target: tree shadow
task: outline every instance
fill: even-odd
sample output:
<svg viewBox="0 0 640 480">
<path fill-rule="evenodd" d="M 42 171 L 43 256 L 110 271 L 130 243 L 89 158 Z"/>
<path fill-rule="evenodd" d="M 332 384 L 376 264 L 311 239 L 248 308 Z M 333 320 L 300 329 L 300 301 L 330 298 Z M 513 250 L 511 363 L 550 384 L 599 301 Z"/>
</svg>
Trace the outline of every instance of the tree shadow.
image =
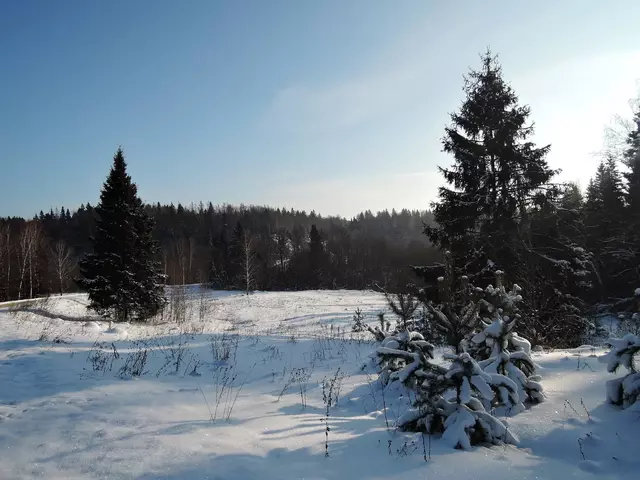
<svg viewBox="0 0 640 480">
<path fill-rule="evenodd" d="M 569 411 L 564 418 L 550 421 L 558 426 L 544 435 L 527 438 L 521 442 L 521 447 L 529 449 L 537 456 L 564 466 L 569 470 L 582 471 L 587 477 L 591 474 L 608 478 L 636 478 L 640 467 L 637 445 L 637 430 L 640 420 L 638 412 L 625 411 L 603 402 L 587 414 L 586 411 L 578 414 Z"/>
</svg>

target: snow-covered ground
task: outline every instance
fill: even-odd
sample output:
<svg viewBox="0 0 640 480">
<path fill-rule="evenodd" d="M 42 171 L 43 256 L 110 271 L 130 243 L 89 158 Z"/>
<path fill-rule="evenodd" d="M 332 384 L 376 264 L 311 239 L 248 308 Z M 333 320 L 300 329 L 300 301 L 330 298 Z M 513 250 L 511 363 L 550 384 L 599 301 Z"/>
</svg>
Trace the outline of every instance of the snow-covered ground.
<svg viewBox="0 0 640 480">
<path fill-rule="evenodd" d="M 0 306 L 0 480 L 13 479 L 285 479 L 498 479 L 640 478 L 640 411 L 621 410 L 605 404 L 605 381 L 613 377 L 595 357 L 603 352 L 589 348 L 536 354 L 548 400 L 508 420 L 509 428 L 521 439 L 518 447 L 478 447 L 470 451 L 452 450 L 437 439 L 394 431 L 393 423 L 406 403 L 383 397 L 374 377 L 360 369 L 374 345 L 368 335 L 350 333 L 354 310 L 359 307 L 372 324 L 378 312 L 386 310 L 383 296 L 370 292 L 332 291 L 241 294 L 199 291 L 193 287 L 177 324 L 168 316 L 155 326 L 119 325 L 112 328 L 86 311 L 86 296 L 70 295 L 29 304 L 27 313 Z M 322 381 L 334 377 L 341 381 L 338 404 L 330 409 L 329 456 L 325 457 L 325 410 Z"/>
</svg>

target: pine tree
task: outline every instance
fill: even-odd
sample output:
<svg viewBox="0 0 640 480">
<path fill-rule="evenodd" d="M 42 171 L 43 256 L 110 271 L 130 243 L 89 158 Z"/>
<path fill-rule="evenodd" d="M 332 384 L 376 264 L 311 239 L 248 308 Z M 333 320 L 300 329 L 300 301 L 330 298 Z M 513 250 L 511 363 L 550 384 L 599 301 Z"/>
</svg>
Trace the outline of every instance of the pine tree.
<svg viewBox="0 0 640 480">
<path fill-rule="evenodd" d="M 533 134 L 533 126 L 527 123 L 530 112 L 529 106 L 519 106 L 517 96 L 502 77 L 502 70 L 495 57 L 488 51 L 482 58 L 482 69 L 471 71 L 465 81 L 464 89 L 467 96 L 459 112 L 451 115 L 452 123 L 446 130 L 443 142 L 444 151 L 454 156 L 454 166 L 440 169 L 448 185 L 439 189 L 440 200 L 433 205 L 436 226 L 425 228 L 425 233 L 434 244 L 451 251 L 456 270 L 476 272 L 481 269 L 490 261 L 501 269 L 514 273 L 518 258 L 517 249 L 518 232 L 526 222 L 527 209 L 543 197 L 543 192 L 556 172 L 548 167 L 545 157 L 550 147 L 537 148 L 528 138 Z"/>
<path fill-rule="evenodd" d="M 77 281 L 89 294 L 90 308 L 117 321 L 144 320 L 156 314 L 165 305 L 164 288 L 164 277 L 159 272 L 159 264 L 154 258 L 157 253 L 157 246 L 152 237 L 153 222 L 144 212 L 142 203 L 137 194 L 137 188 L 126 171 L 126 164 L 121 147 L 115 154 L 111 171 L 103 186 L 99 205 L 94 209 L 97 216 L 95 234 L 92 238 L 93 252 L 84 256 L 80 263 L 81 272 L 84 277 Z"/>
</svg>

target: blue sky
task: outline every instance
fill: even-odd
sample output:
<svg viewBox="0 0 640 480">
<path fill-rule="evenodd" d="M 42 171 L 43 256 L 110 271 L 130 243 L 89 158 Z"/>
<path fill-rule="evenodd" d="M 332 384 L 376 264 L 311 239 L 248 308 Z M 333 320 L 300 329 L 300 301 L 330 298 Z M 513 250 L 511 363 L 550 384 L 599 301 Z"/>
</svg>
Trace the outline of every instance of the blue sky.
<svg viewBox="0 0 640 480">
<path fill-rule="evenodd" d="M 421 0 L 286 1 L 148 0 L 128 1 L 28 0 L 0 3 L 0 215 L 27 215 L 61 205 L 74 208 L 87 201 L 95 204 L 116 148 L 122 144 L 132 174 L 144 201 L 267 204 L 349 216 L 363 209 L 428 208 L 441 182 L 435 165 L 447 165 L 451 159 L 441 152 L 440 139 L 449 114 L 462 102 L 462 76 L 488 46 L 500 55 L 505 75 L 524 103 L 530 104 L 537 130 L 536 142 L 553 144 L 549 163 L 564 170 L 563 178 L 586 184 L 598 161 L 592 154 L 601 148 L 603 128 L 615 113 L 628 114 L 628 99 L 636 95 L 640 70 L 640 2 L 581 0 L 514 2 L 504 0 L 436 2 Z"/>
</svg>

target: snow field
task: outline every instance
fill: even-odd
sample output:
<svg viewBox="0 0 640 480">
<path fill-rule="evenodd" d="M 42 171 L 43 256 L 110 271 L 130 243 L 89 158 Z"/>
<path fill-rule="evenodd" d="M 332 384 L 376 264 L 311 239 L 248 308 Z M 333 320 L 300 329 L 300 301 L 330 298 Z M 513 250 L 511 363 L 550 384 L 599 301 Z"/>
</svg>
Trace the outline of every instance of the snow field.
<svg viewBox="0 0 640 480">
<path fill-rule="evenodd" d="M 370 292 L 337 291 L 258 293 L 248 296 L 235 293 L 199 291 L 195 286 L 189 291 L 180 325 L 168 320 L 159 325 L 110 325 L 86 312 L 87 299 L 81 295 L 53 298 L 18 313 L 0 307 L 0 479 L 64 479 L 97 478 L 120 479 L 303 479 L 384 478 L 483 479 L 638 478 L 640 412 L 631 408 L 623 411 L 605 403 L 605 381 L 614 378 L 594 356 L 604 352 L 589 347 L 534 355 L 548 400 L 507 420 L 510 429 L 521 439 L 518 447 L 478 447 L 468 452 L 453 450 L 440 439 L 395 431 L 394 422 L 406 409 L 410 399 L 383 392 L 374 375 L 360 369 L 375 346 L 368 333 L 350 333 L 353 311 L 360 307 L 369 323 L 376 322 L 376 313 L 387 310 L 383 296 Z M 341 386 L 337 404 L 329 410 L 329 458 L 325 457 L 325 409 L 321 382 L 337 375 Z"/>
</svg>

